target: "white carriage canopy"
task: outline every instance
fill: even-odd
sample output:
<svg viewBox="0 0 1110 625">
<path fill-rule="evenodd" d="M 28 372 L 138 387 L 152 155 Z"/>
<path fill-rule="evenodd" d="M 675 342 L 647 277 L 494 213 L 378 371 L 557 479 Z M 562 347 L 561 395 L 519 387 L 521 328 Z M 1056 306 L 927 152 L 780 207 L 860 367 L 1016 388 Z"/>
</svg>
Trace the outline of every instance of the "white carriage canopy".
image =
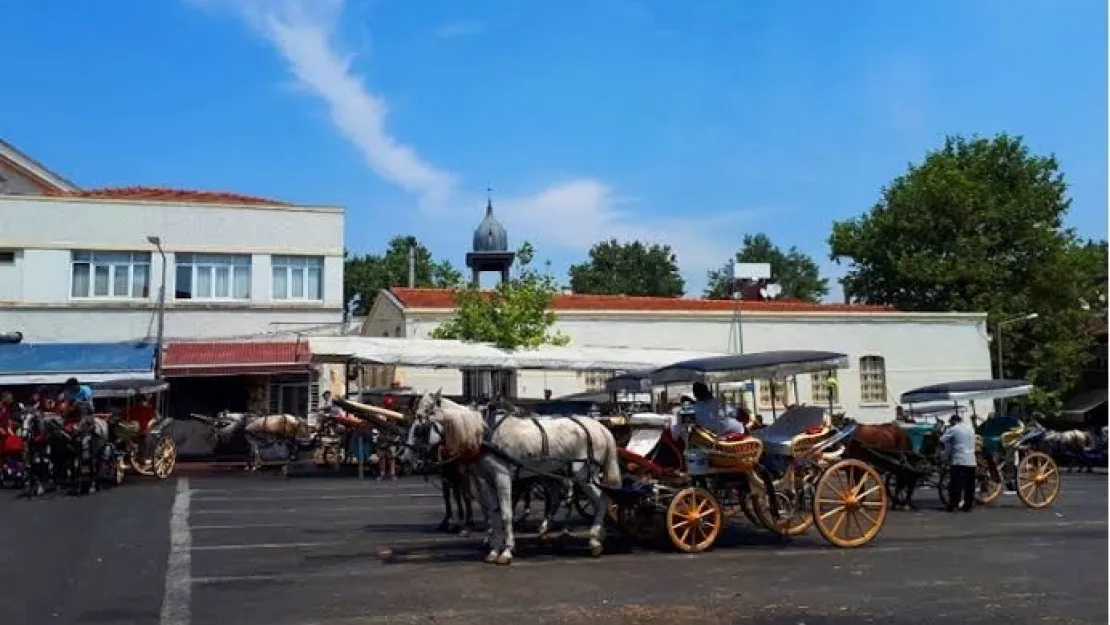
<svg viewBox="0 0 1110 625">
<path fill-rule="evenodd" d="M 741 382 L 747 380 L 777 378 L 800 374 L 848 368 L 848 356 L 842 353 L 808 350 L 783 350 L 735 355 L 721 355 L 678 362 L 653 371 L 650 380 L 656 385 L 689 383 L 700 381 L 711 383 Z"/>
<path fill-rule="evenodd" d="M 979 399 L 1003 399 L 1028 395 L 1034 387 L 1028 382 L 1023 380 L 991 379 L 989 380 L 967 380 L 936 384 L 908 391 L 902 394 L 899 399 L 901 404 L 914 404 L 947 401 L 951 402 L 968 401 Z"/>
<path fill-rule="evenodd" d="M 684 360 L 720 356 L 724 354 L 680 350 L 566 346 L 509 350 L 501 349 L 489 344 L 450 340 L 361 337 L 308 337 L 314 363 L 341 363 L 356 361 L 374 364 L 437 368 L 466 369 L 516 369 L 582 371 L 611 371 L 650 370 Z"/>
</svg>

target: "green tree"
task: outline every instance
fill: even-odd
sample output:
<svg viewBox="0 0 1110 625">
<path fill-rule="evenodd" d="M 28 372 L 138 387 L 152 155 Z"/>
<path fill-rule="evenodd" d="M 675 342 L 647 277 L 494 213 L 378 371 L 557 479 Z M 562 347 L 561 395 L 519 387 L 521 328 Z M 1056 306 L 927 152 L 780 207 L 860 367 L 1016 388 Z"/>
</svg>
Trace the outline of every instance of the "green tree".
<svg viewBox="0 0 1110 625">
<path fill-rule="evenodd" d="M 589 250 L 589 261 L 569 267 L 570 287 L 576 293 L 612 295 L 668 297 L 681 297 L 684 292 L 684 280 L 679 273 L 676 257 L 669 246 L 654 244 L 649 246 L 639 241 L 622 243 L 613 238 L 596 244 Z"/>
<path fill-rule="evenodd" d="M 805 301 L 817 302 L 828 293 L 828 278 L 821 278 L 819 266 L 810 256 L 792 246 L 785 251 L 773 244 L 766 234 L 744 235 L 741 248 L 735 255 L 736 262 L 747 263 L 768 263 L 771 267 L 772 281 L 783 287 L 780 297 Z M 730 295 L 730 277 L 722 270 L 713 270 L 708 273 L 708 279 L 704 297 L 711 299 L 728 299 Z"/>
<path fill-rule="evenodd" d="M 455 295 L 456 310 L 452 317 L 432 331 L 431 337 L 437 339 L 453 339 L 491 343 L 502 348 L 532 348 L 547 344 L 562 345 L 569 343 L 569 337 L 551 330 L 555 320 L 555 313 L 549 309 L 558 287 L 548 268 L 541 272 L 533 268 L 534 250 L 530 243 L 525 242 L 516 254 L 516 268 L 508 281 L 501 283 L 492 291 L 484 291 L 474 285 L 459 289 Z"/>
<path fill-rule="evenodd" d="M 356 293 L 361 294 L 363 310 L 369 309 L 379 290 L 408 285 L 409 263 L 409 247 L 415 245 L 415 283 L 416 287 L 450 288 L 462 283 L 462 274 L 447 261 L 436 262 L 427 248 L 420 244 L 414 236 L 398 235 L 390 239 L 384 254 L 368 254 L 354 257 L 345 251 L 344 270 L 344 296 L 346 302 Z"/>
<path fill-rule="evenodd" d="M 1082 304 L 1094 314 L 1106 316 L 1107 312 L 1108 256 L 1107 240 L 1088 240 L 1084 244 L 1073 247 L 1072 253 L 1083 281 L 1082 290 Z"/>
<path fill-rule="evenodd" d="M 1070 204 L 1065 181 L 1055 157 L 1031 155 L 1021 138 L 1003 134 L 992 138 L 947 137 L 944 144 L 883 189 L 881 199 L 867 214 L 834 224 L 829 241 L 833 260 L 850 264 L 843 283 L 846 291 L 856 301 L 890 304 L 904 311 L 986 311 L 992 335 L 999 321 L 1034 312 L 1038 319 L 1007 326 L 1003 336 L 1005 377 L 1027 378 L 1045 392 L 1036 402 L 1050 410 L 1078 379 L 1090 340 L 1088 331 L 1090 315 L 1081 304 L 1092 279 L 1083 276 L 1092 255 L 1062 223 Z"/>
</svg>

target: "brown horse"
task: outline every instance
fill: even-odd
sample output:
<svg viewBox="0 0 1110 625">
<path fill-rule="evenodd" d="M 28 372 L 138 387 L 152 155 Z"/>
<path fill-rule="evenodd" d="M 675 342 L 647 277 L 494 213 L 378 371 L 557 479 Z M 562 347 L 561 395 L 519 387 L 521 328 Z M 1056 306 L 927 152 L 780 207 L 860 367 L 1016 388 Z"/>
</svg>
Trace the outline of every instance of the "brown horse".
<svg viewBox="0 0 1110 625">
<path fill-rule="evenodd" d="M 877 466 L 875 467 L 888 475 L 887 486 L 892 503 L 892 508 L 907 507 L 911 509 L 917 508 L 912 499 L 915 489 L 919 486 L 920 477 L 913 472 L 901 470 L 891 462 L 877 462 L 876 452 L 901 464 L 905 463 L 908 455 L 914 453 L 912 441 L 903 428 L 895 422 L 878 424 L 857 424 L 856 430 L 846 445 L 844 458 L 860 460 Z M 838 428 L 855 421 L 841 413 L 833 415 L 833 425 Z M 893 475 L 893 485 L 889 477 Z"/>
</svg>

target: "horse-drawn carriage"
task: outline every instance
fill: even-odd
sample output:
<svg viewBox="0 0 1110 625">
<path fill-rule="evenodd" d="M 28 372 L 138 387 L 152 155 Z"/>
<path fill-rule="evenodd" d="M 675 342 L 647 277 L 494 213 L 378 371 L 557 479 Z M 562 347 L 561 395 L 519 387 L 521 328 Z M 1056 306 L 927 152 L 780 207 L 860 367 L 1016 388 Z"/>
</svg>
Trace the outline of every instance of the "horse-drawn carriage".
<svg viewBox="0 0 1110 625">
<path fill-rule="evenodd" d="M 628 444 L 619 451 L 624 472 L 622 487 L 605 489 L 612 502 L 610 518 L 622 530 L 642 540 L 658 535 L 660 526 L 675 548 L 686 553 L 701 552 L 714 545 L 726 520 L 741 514 L 757 525 L 783 536 L 802 534 L 815 524 L 825 540 L 838 547 L 859 547 L 876 538 L 885 520 L 887 501 L 880 474 L 860 460 L 839 460 L 842 444 L 852 433 L 854 424 L 842 430 L 833 429 L 821 408 L 804 407 L 786 411 L 775 423 L 750 435 L 720 438 L 696 424 L 691 410 L 679 409 L 677 425 L 662 415 L 632 415 L 628 419 L 633 431 Z M 652 372 L 653 385 L 700 382 L 714 385 L 760 378 L 776 378 L 847 367 L 845 354 L 811 351 L 777 351 L 683 361 Z"/>
<path fill-rule="evenodd" d="M 164 393 L 170 385 L 163 380 L 135 379 L 120 379 L 92 384 L 93 396 L 101 410 L 95 416 L 106 421 L 108 428 L 108 439 L 112 452 L 118 455 L 118 461 L 112 460 L 122 482 L 122 473 L 129 470 L 141 475 L 165 479 L 173 473 L 177 459 L 177 449 L 173 439 L 164 431 L 170 420 L 166 417 L 163 408 Z M 111 407 L 107 413 L 102 410 L 106 407 Z M 140 419 L 132 418 L 141 413 Z"/>
<path fill-rule="evenodd" d="M 987 506 L 997 500 L 1005 490 L 1014 492 L 1025 506 L 1036 509 L 1048 507 L 1058 497 L 1060 490 L 1060 474 L 1056 463 L 1049 455 L 1033 450 L 1032 445 L 1048 432 L 1036 422 L 1026 423 L 1014 416 L 998 416 L 986 420 L 976 427 L 977 501 Z M 1034 387 L 1024 380 L 972 380 L 931 385 L 903 393 L 899 400 L 905 404 L 971 401 L 973 422 L 978 419 L 974 411 L 974 400 L 992 400 L 1026 396 Z M 937 488 L 943 502 L 947 504 L 947 481 L 943 475 Z"/>
<path fill-rule="evenodd" d="M 943 505 L 949 504 L 949 464 L 939 442 L 947 425 L 941 417 L 967 411 L 959 402 L 971 402 L 973 422 L 977 418 L 974 412 L 974 400 L 991 400 L 1025 395 L 1033 388 L 1026 382 L 1018 380 L 974 380 L 932 385 L 902 393 L 899 401 L 908 406 L 911 417 L 921 420 L 915 423 L 895 423 L 861 426 L 848 445 L 848 456 L 867 461 L 885 474 L 885 483 L 894 506 L 913 506 L 912 495 L 920 486 L 935 487 Z M 1032 446 L 1046 431 L 1035 423 L 1027 425 L 1015 416 L 989 418 L 976 428 L 976 501 L 983 506 L 996 501 L 1005 490 L 1016 491 L 1023 504 L 1036 509 L 1051 505 L 1059 493 L 1059 472 L 1050 456 L 1032 450 Z"/>
</svg>

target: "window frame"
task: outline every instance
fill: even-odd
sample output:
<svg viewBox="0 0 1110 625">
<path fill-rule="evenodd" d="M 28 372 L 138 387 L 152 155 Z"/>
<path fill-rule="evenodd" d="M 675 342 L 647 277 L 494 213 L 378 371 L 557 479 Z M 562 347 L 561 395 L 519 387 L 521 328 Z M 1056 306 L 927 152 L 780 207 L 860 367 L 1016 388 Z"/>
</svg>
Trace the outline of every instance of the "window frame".
<svg viewBox="0 0 1110 625">
<path fill-rule="evenodd" d="M 816 406 L 821 406 L 826 407 L 830 405 L 830 397 L 832 407 L 837 407 L 841 406 L 841 397 L 839 381 L 839 375 L 837 370 L 831 370 L 823 372 L 810 373 L 810 388 L 811 403 Z M 830 388 L 826 383 L 828 379 L 833 379 L 837 380 L 837 384 Z"/>
<path fill-rule="evenodd" d="M 776 389 L 775 397 L 774 408 L 783 408 L 794 403 L 793 392 L 793 385 L 786 379 L 760 379 L 756 381 L 756 404 L 758 409 L 772 409 L 770 391 L 771 385 L 775 385 Z M 778 392 L 781 384 L 782 393 Z M 764 398 L 765 388 L 767 394 Z"/>
<path fill-rule="evenodd" d="M 889 399 L 887 389 L 887 374 L 885 357 L 877 354 L 867 354 L 859 358 L 859 379 L 860 405 L 889 405 Z M 880 395 L 876 396 L 867 390 L 876 384 L 869 381 L 869 376 L 877 377 L 877 385 L 880 389 Z M 869 364 L 878 362 L 878 368 L 873 370 Z"/>
<path fill-rule="evenodd" d="M 275 255 L 270 258 L 271 263 L 270 282 L 270 293 L 272 301 L 289 302 L 323 302 L 325 295 L 325 257 L 308 255 Z M 309 289 L 309 274 L 311 270 L 318 270 L 317 285 L 317 291 L 314 296 L 307 296 Z M 284 271 L 284 292 L 280 297 L 277 290 L 279 285 L 274 275 L 279 271 Z M 300 280 L 301 287 L 299 296 L 293 296 L 294 273 L 301 273 Z"/>
<path fill-rule="evenodd" d="M 151 252 L 133 251 L 79 250 L 70 250 L 70 278 L 69 299 L 81 301 L 100 301 L 149 300 L 152 295 L 151 282 L 152 256 Z M 124 296 L 115 294 L 117 283 L 117 270 L 121 267 L 127 267 L 126 285 L 128 290 Z M 84 294 L 77 294 L 77 275 L 79 266 L 86 266 L 88 271 L 87 278 L 87 288 Z M 97 294 L 97 274 L 99 268 L 106 268 L 107 292 L 103 294 Z M 141 294 L 135 295 L 136 268 L 145 267 L 145 277 L 140 286 Z M 128 259 L 117 258 L 126 255 Z"/>
<path fill-rule="evenodd" d="M 251 302 L 253 273 L 253 260 L 250 254 L 178 252 L 174 254 L 174 279 L 173 300 L 191 302 Z M 227 269 L 227 296 L 217 295 L 217 274 L 220 269 Z M 207 295 L 198 297 L 196 290 L 201 272 L 207 272 L 210 289 Z M 236 295 L 236 274 L 240 274 L 243 269 L 246 274 L 246 294 L 241 296 Z M 189 273 L 187 297 L 181 297 L 182 289 L 181 271 L 187 269 Z M 212 262 L 216 259 L 229 261 L 225 263 Z"/>
</svg>

